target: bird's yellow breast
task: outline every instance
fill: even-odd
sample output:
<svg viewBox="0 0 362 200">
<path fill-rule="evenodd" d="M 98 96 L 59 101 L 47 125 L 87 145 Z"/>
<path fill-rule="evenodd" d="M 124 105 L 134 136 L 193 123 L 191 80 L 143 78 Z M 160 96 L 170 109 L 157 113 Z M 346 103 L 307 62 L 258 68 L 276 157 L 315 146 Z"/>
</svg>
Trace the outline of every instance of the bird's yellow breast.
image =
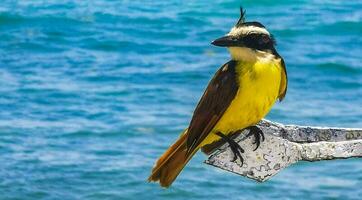
<svg viewBox="0 0 362 200">
<path fill-rule="evenodd" d="M 209 144 L 221 138 L 212 133 L 214 133 L 219 131 L 226 135 L 230 133 L 256 124 L 268 113 L 278 97 L 278 94 L 281 81 L 281 67 L 279 59 L 270 59 L 266 60 L 259 60 L 255 62 L 238 62 L 236 69 L 239 87 L 237 94 L 226 111 L 207 138 L 202 142 L 200 146 Z"/>
</svg>

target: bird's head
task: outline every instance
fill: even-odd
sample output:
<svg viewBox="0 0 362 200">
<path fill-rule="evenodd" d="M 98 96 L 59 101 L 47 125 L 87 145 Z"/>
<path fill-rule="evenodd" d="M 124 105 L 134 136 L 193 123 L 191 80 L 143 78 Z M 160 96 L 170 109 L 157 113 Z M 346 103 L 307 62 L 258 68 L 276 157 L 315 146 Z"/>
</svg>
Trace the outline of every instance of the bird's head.
<svg viewBox="0 0 362 200">
<path fill-rule="evenodd" d="M 219 38 L 210 43 L 216 46 L 227 47 L 229 50 L 231 55 L 234 60 L 255 60 L 257 56 L 278 56 L 278 55 L 275 49 L 275 41 L 272 35 L 268 31 L 265 26 L 258 22 L 245 22 L 245 11 L 240 7 L 240 17 L 238 21 L 235 26 L 231 29 L 229 33 L 223 37 Z"/>
</svg>

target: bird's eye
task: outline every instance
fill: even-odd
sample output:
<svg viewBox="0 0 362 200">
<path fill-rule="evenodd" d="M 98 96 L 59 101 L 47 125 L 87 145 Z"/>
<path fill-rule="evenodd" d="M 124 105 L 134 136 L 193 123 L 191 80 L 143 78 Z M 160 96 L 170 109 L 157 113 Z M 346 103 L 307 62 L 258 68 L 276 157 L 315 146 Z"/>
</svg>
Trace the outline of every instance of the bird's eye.
<svg viewBox="0 0 362 200">
<path fill-rule="evenodd" d="M 260 43 L 262 44 L 266 44 L 269 43 L 270 39 L 268 36 L 264 35 L 261 37 Z"/>
</svg>

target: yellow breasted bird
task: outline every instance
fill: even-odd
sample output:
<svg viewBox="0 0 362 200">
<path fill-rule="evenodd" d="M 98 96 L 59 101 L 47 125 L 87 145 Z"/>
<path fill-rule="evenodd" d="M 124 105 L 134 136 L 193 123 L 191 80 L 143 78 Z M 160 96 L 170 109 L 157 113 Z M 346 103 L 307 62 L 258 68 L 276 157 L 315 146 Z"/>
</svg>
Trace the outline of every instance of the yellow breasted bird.
<svg viewBox="0 0 362 200">
<path fill-rule="evenodd" d="M 283 59 L 277 52 L 275 48 L 275 41 L 272 35 L 266 30 L 265 26 L 258 22 L 245 22 L 244 16 L 245 12 L 240 8 L 241 16 L 236 24 L 227 35 L 213 41 L 212 44 L 218 46 L 227 47 L 231 55 L 231 60 L 222 66 L 216 73 L 209 83 L 194 112 L 190 123 L 175 143 L 170 147 L 166 151 L 157 161 L 148 180 L 151 181 L 159 181 L 161 186 L 166 187 L 170 186 L 187 163 L 196 152 L 201 148 L 205 153 L 209 154 L 216 147 L 215 144 L 222 140 L 228 142 L 234 154 L 234 160 L 238 157 L 243 161 L 241 153 L 245 152 L 230 136 L 244 129 L 250 129 L 248 136 L 254 135 L 255 139 L 256 149 L 264 138 L 262 131 L 255 125 L 268 113 L 273 105 L 279 98 L 280 102 L 285 96 L 287 88 L 287 75 L 285 65 Z"/>
</svg>

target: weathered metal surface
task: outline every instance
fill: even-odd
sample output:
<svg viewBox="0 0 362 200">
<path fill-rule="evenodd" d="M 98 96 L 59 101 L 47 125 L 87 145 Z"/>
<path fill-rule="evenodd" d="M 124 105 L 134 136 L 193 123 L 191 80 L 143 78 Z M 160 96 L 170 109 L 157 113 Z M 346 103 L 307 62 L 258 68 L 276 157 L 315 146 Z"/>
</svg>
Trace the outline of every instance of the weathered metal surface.
<svg viewBox="0 0 362 200">
<path fill-rule="evenodd" d="M 362 157 L 362 129 L 315 127 L 309 127 L 290 125 L 284 125 L 264 120 L 257 124 L 265 134 L 265 140 L 256 151 L 253 151 L 255 144 L 253 144 L 254 137 L 244 138 L 247 130 L 235 138 L 235 139 L 245 151 L 242 155 L 244 159 L 244 163 L 242 167 L 239 159 L 231 163 L 233 154 L 227 144 L 223 145 L 206 160 L 205 163 L 261 182 L 265 181 L 286 167 L 301 160 L 312 161 L 326 160 L 357 157 Z"/>
</svg>

